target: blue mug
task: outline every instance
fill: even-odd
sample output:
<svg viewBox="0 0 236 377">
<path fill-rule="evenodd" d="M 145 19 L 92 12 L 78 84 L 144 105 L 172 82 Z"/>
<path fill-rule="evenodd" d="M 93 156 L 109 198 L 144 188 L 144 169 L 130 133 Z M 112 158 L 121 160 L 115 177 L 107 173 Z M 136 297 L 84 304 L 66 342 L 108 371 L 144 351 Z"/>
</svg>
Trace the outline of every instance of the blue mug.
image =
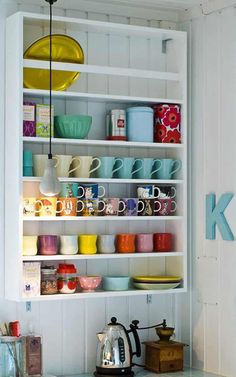
<svg viewBox="0 0 236 377">
<path fill-rule="evenodd" d="M 153 174 L 153 178 L 158 179 L 171 179 L 173 178 L 173 174 L 177 172 L 181 169 L 182 165 L 181 161 L 176 159 L 161 159 L 162 163 L 161 167 Z M 155 169 L 155 164 L 154 167 Z"/>
<path fill-rule="evenodd" d="M 78 198 L 81 199 L 95 199 L 103 197 L 105 194 L 105 190 L 104 186 L 101 186 L 95 183 L 90 183 L 92 184 L 79 184 L 78 189 Z M 100 194 L 99 192 L 100 190 Z"/>
<path fill-rule="evenodd" d="M 112 178 L 113 174 L 117 171 L 123 167 L 123 162 L 121 158 L 118 158 L 106 156 L 104 157 L 99 157 L 101 164 L 94 174 L 95 174 L 96 178 Z M 119 164 L 116 168 L 114 167 L 115 161 L 116 159 L 117 165 L 119 161 Z"/>
<path fill-rule="evenodd" d="M 60 183 L 61 190 L 60 191 L 60 197 L 66 197 L 64 198 L 73 197 L 77 198 L 78 194 L 78 183 L 64 182 L 62 183 Z"/>
<path fill-rule="evenodd" d="M 147 158 L 143 158 L 142 160 L 141 158 L 142 166 L 141 165 L 140 160 L 141 159 L 136 159 L 134 166 L 134 169 L 138 169 L 137 168 L 141 166 L 141 167 L 138 171 L 133 174 L 133 178 L 138 179 L 151 179 L 155 178 L 153 176 L 157 171 L 161 169 L 162 163 L 163 162 L 159 159 Z M 155 169 L 154 167 L 155 164 Z"/>
<path fill-rule="evenodd" d="M 119 165 L 118 166 L 119 162 L 118 160 L 122 160 L 123 162 L 123 166 L 113 174 L 114 179 L 115 178 L 124 179 L 130 179 L 132 178 L 132 174 L 134 174 L 140 170 L 142 169 L 143 163 L 141 159 L 137 159 L 130 157 L 121 157 L 120 159 L 116 158 L 114 168 L 116 169 Z M 140 167 L 134 170 L 133 169 L 136 161 L 140 161 Z"/>
</svg>

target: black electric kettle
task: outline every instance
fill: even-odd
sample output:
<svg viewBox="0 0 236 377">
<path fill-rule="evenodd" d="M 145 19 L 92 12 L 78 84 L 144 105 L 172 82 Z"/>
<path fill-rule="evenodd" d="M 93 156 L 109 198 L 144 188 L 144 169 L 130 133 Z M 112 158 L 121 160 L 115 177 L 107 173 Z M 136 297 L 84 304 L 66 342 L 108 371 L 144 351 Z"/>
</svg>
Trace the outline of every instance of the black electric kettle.
<svg viewBox="0 0 236 377">
<path fill-rule="evenodd" d="M 116 318 L 112 317 L 110 323 L 105 326 L 102 332 L 97 333 L 98 341 L 97 354 L 96 369 L 95 376 L 121 375 L 128 376 L 133 376 L 132 367 L 132 357 L 135 355 L 140 358 L 141 354 L 141 346 L 139 337 L 137 331 L 139 321 L 135 320 L 130 324 L 130 330 L 126 330 L 126 329 L 122 324 L 118 323 Z M 134 353 L 132 350 L 129 334 L 132 331 L 135 342 L 136 350 Z"/>
</svg>

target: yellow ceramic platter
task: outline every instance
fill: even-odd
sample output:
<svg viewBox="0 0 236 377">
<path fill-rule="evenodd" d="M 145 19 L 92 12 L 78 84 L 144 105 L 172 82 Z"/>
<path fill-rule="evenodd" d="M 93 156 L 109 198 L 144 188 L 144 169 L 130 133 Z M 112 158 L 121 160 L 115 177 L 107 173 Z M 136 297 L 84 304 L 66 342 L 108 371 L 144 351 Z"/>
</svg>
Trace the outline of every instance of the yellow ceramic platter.
<svg viewBox="0 0 236 377">
<path fill-rule="evenodd" d="M 83 51 L 79 43 L 74 39 L 67 35 L 53 34 L 52 37 L 52 61 L 59 62 L 63 62 L 80 64 L 84 64 L 84 56 Z M 24 87 L 32 89 L 49 89 L 49 70 L 30 68 L 24 68 Z M 29 47 L 27 49 L 24 54 L 24 59 L 28 59 L 49 61 L 50 55 L 50 36 L 46 36 L 36 41 Z M 79 76 L 80 72 L 52 70 L 52 89 L 55 90 L 62 91 L 68 88 Z"/>
<path fill-rule="evenodd" d="M 181 280 L 183 278 L 179 276 L 133 276 L 133 279 L 137 282 L 153 283 L 166 282 L 170 283 L 171 282 L 176 282 Z"/>
</svg>

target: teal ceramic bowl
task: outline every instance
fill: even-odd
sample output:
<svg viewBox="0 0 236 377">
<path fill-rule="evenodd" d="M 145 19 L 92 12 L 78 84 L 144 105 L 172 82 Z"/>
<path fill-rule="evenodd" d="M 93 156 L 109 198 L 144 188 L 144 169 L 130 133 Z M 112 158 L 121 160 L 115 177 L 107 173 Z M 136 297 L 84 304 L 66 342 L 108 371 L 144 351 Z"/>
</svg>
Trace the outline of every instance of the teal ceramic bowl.
<svg viewBox="0 0 236 377">
<path fill-rule="evenodd" d="M 87 115 L 65 115 L 61 116 L 55 116 L 54 119 L 54 124 L 56 137 L 62 138 L 83 139 L 87 136 L 90 130 L 92 122 L 92 117 Z"/>
<path fill-rule="evenodd" d="M 103 277 L 102 281 L 103 289 L 106 291 L 121 291 L 128 290 L 129 288 L 129 284 L 130 278 L 127 276 L 105 276 L 107 277 Z"/>
</svg>

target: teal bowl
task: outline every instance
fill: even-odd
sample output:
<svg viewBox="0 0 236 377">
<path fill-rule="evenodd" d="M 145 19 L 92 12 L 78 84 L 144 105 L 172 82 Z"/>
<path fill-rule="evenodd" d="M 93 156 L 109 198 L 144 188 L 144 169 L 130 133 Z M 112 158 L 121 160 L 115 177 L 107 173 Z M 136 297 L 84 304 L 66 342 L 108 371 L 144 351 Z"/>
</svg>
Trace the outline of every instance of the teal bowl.
<svg viewBox="0 0 236 377">
<path fill-rule="evenodd" d="M 88 134 L 90 130 L 92 122 L 92 117 L 88 115 L 63 115 L 61 116 L 55 116 L 54 119 L 54 123 L 55 133 L 56 137 L 61 138 L 84 139 Z"/>
<path fill-rule="evenodd" d="M 102 280 L 103 289 L 106 291 L 121 291 L 128 290 L 129 288 L 129 284 L 130 278 L 127 276 L 104 276 Z"/>
</svg>

